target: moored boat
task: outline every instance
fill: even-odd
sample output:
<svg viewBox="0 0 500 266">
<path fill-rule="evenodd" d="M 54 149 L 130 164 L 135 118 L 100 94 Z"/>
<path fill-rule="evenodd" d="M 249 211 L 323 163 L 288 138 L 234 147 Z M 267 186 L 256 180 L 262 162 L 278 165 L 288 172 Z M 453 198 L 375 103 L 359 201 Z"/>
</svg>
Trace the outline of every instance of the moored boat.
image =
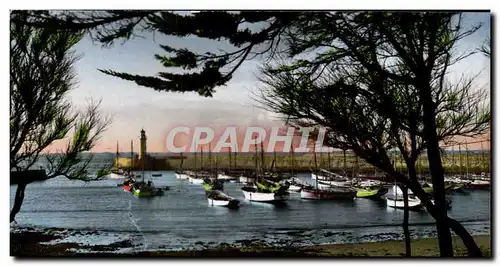
<svg viewBox="0 0 500 266">
<path fill-rule="evenodd" d="M 222 206 L 231 208 L 232 207 L 237 207 L 239 204 L 239 200 L 229 196 L 226 194 L 218 190 L 212 190 L 207 196 L 207 200 L 209 205 L 212 206 Z"/>
<path fill-rule="evenodd" d="M 256 178 L 253 176 L 243 175 L 239 177 L 239 182 L 245 184 L 250 184 L 255 182 Z"/>
<path fill-rule="evenodd" d="M 465 188 L 470 189 L 489 189 L 490 187 L 490 181 L 484 180 L 476 179 L 471 182 L 465 184 Z"/>
<path fill-rule="evenodd" d="M 281 191 L 276 192 L 264 191 L 260 190 L 256 187 L 250 186 L 246 186 L 242 188 L 242 190 L 244 195 L 247 200 L 259 202 L 280 202 L 285 201 L 289 199 L 289 194 L 286 190 L 285 192 Z"/>
<path fill-rule="evenodd" d="M 135 196 L 140 197 L 151 197 L 156 195 L 156 191 L 152 185 L 153 184 L 149 181 L 148 183 L 140 182 L 134 183 L 134 185 L 132 187 L 132 191 Z"/>
<path fill-rule="evenodd" d="M 386 196 L 387 206 L 390 207 L 400 209 L 404 209 L 404 201 L 403 197 L 395 197 L 391 195 L 392 196 Z M 408 200 L 408 209 L 413 210 L 420 210 L 422 209 L 422 205 L 421 201 L 417 198 L 409 195 Z"/>
<path fill-rule="evenodd" d="M 327 189 L 327 190 L 333 187 L 341 187 L 348 188 L 352 186 L 352 185 L 351 181 L 332 181 L 320 180 L 316 180 L 318 189 Z"/>
<path fill-rule="evenodd" d="M 190 183 L 194 184 L 198 184 L 199 185 L 203 184 L 204 180 L 203 178 L 197 177 L 189 176 L 189 178 L 188 178 Z"/>
<path fill-rule="evenodd" d="M 237 180 L 237 177 L 235 176 L 230 175 L 222 173 L 220 173 L 217 175 L 217 179 L 220 180 L 225 180 L 229 181 L 230 180 Z"/>
<path fill-rule="evenodd" d="M 160 173 L 155 173 L 157 174 L 152 174 L 153 177 L 160 177 L 163 175 Z"/>
<path fill-rule="evenodd" d="M 364 187 L 362 188 L 356 188 L 356 197 L 359 198 L 373 198 L 371 199 L 379 198 L 384 195 L 388 192 L 388 189 L 384 187 Z"/>
<path fill-rule="evenodd" d="M 176 171 L 175 174 L 176 179 L 185 180 L 189 179 L 189 175 L 183 171 Z"/>
<path fill-rule="evenodd" d="M 300 194 L 302 199 L 321 200 L 352 200 L 356 196 L 356 192 L 351 189 L 343 188 L 337 188 L 323 189 L 319 189 L 312 187 L 306 187 L 301 190 Z"/>
</svg>

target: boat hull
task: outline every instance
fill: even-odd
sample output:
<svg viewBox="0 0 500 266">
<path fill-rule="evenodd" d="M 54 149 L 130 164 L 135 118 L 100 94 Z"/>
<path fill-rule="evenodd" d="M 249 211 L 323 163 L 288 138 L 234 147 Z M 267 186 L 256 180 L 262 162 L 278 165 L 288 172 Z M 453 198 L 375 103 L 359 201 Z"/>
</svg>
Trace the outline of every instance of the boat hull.
<svg viewBox="0 0 500 266">
<path fill-rule="evenodd" d="M 311 189 L 302 189 L 301 194 L 301 198 L 303 199 L 318 200 L 350 200 L 354 199 L 355 195 L 355 192 L 351 191 L 337 191 L 331 190 Z"/>
<path fill-rule="evenodd" d="M 301 186 L 294 185 L 290 185 L 288 189 L 288 191 L 293 192 L 299 192 L 303 189 L 302 188 Z"/>
<path fill-rule="evenodd" d="M 235 180 L 238 178 L 236 177 L 223 174 L 218 174 L 217 179 L 220 180 Z"/>
<path fill-rule="evenodd" d="M 222 192 L 217 190 L 215 190 L 208 194 L 207 199 L 209 205 L 212 206 L 221 206 L 225 207 L 234 208 L 238 206 L 239 204 L 239 200 L 229 196 Z"/>
<path fill-rule="evenodd" d="M 239 178 L 239 182 L 245 184 L 251 183 L 255 182 L 255 178 L 251 177 L 244 176 L 240 176 Z"/>
<path fill-rule="evenodd" d="M 203 184 L 204 180 L 200 178 L 189 177 L 189 182 L 193 184 L 199 184 L 199 185 Z"/>
<path fill-rule="evenodd" d="M 388 192 L 388 189 L 384 188 L 372 189 L 364 189 L 362 188 L 357 190 L 356 195 L 357 198 L 370 198 L 374 199 L 375 198 L 379 198 L 384 195 Z"/>
<path fill-rule="evenodd" d="M 141 197 L 151 197 L 156 195 L 156 192 L 152 190 L 133 190 L 133 192 L 134 196 Z"/>
<path fill-rule="evenodd" d="M 189 179 L 189 175 L 182 173 L 175 173 L 176 180 L 177 179 L 184 180 Z"/>
<path fill-rule="evenodd" d="M 287 193 L 280 194 L 276 193 L 272 193 L 270 192 L 268 193 L 258 192 L 256 188 L 250 187 L 246 187 L 248 188 L 242 188 L 243 193 L 246 199 L 250 201 L 261 202 L 282 202 L 288 200 L 289 200 L 289 194 Z"/>
<path fill-rule="evenodd" d="M 386 198 L 387 204 L 387 206 L 390 207 L 398 209 L 404 209 L 404 200 L 402 199 L 396 199 L 389 197 Z M 408 199 L 408 209 L 413 210 L 420 210 L 424 207 L 423 206 L 420 200 L 416 198 L 414 199 Z"/>
</svg>

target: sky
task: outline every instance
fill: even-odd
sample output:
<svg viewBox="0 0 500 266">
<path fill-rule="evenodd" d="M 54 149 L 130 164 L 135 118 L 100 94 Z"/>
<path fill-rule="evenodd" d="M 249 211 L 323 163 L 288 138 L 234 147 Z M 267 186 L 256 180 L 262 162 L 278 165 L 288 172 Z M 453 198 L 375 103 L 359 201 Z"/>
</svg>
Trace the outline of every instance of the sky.
<svg viewBox="0 0 500 266">
<path fill-rule="evenodd" d="M 252 98 L 252 93 L 256 92 L 259 85 L 256 76 L 261 61 L 256 60 L 244 62 L 234 75 L 233 79 L 225 86 L 219 87 L 212 98 L 201 97 L 196 93 L 157 92 L 152 89 L 138 86 L 133 82 L 123 80 L 98 72 L 98 68 L 153 76 L 164 69 L 154 58 L 154 53 L 165 54 L 158 44 L 167 44 L 174 47 L 185 47 L 199 53 L 214 52 L 218 49 L 233 50 L 229 44 L 196 38 L 180 38 L 155 34 L 129 40 L 123 43 L 119 41 L 111 47 L 105 48 L 86 37 L 75 46 L 75 52 L 82 57 L 75 65 L 78 83 L 75 89 L 68 94 L 68 99 L 78 108 L 83 107 L 90 98 L 102 101 L 101 109 L 104 115 L 113 116 L 112 123 L 93 151 L 98 152 L 115 152 L 117 140 L 120 145 L 120 151 L 130 151 L 130 140 L 134 140 L 134 151 L 138 150 L 139 131 L 144 128 L 148 137 L 148 151 L 155 152 L 165 151 L 164 141 L 168 129 L 175 125 L 199 125 L 214 124 L 275 126 L 283 124 L 276 115 L 255 107 L 256 103 Z M 489 60 L 480 54 L 476 54 L 462 61 L 452 68 L 451 78 L 456 79 L 460 73 L 475 73 L 483 71 L 477 80 L 477 86 L 489 86 L 490 75 Z M 465 26 L 480 22 L 483 26 L 475 34 L 460 42 L 458 50 L 469 50 L 479 47 L 490 34 L 490 13 L 470 13 L 465 16 Z M 60 149 L 65 142 L 57 142 L 51 149 Z"/>
</svg>

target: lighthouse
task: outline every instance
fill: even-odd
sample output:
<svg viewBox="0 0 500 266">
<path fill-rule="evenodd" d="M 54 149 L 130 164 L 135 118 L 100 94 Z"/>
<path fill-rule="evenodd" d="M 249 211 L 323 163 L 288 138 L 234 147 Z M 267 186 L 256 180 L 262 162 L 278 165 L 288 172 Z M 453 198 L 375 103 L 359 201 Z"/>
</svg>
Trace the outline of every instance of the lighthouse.
<svg viewBox="0 0 500 266">
<path fill-rule="evenodd" d="M 142 160 L 146 158 L 146 154 L 147 150 L 146 145 L 146 139 L 147 141 L 146 135 L 144 130 L 143 128 L 140 132 L 140 147 L 139 160 Z"/>
</svg>

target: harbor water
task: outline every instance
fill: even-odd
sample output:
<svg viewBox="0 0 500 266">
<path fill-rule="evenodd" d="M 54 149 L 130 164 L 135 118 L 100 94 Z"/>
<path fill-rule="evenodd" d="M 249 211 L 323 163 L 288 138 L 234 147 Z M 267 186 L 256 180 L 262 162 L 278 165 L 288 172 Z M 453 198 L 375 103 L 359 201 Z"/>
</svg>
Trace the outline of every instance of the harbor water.
<svg viewBox="0 0 500 266">
<path fill-rule="evenodd" d="M 404 211 L 387 207 L 385 201 L 377 201 L 366 199 L 357 199 L 346 202 L 300 200 L 300 193 L 292 193 L 289 201 L 282 205 L 259 203 L 245 201 L 241 188 L 243 184 L 233 183 L 225 183 L 224 192 L 240 200 L 240 208 L 234 210 L 208 205 L 203 188 L 199 185 L 190 184 L 187 180 L 176 180 L 172 171 L 163 171 L 161 176 L 152 177 L 151 172 L 145 172 L 146 179 L 152 179 L 156 187 L 170 187 L 164 196 L 149 198 L 137 198 L 118 187 L 123 179 L 107 179 L 91 182 L 71 181 L 62 177 L 28 185 L 26 189 L 24 202 L 21 210 L 15 220 L 23 227 L 68 229 L 77 233 L 62 241 L 84 241 L 90 244 L 102 244 L 126 239 L 131 245 L 124 251 L 155 250 L 174 250 L 215 246 L 225 243 L 234 245 L 253 242 L 277 245 L 302 245 L 332 243 L 350 243 L 402 239 L 403 235 L 401 225 Z M 490 234 L 490 191 L 475 190 L 466 195 L 456 194 L 448 196 L 453 203 L 448 215 L 461 222 L 472 235 Z M 412 237 L 427 237 L 436 235 L 433 219 L 426 211 L 410 213 L 410 228 Z M 16 186 L 11 186 L 10 202 L 12 207 Z M 299 178 L 310 183 L 310 174 L 301 174 Z M 89 234 L 81 232 L 93 232 Z"/>
</svg>

